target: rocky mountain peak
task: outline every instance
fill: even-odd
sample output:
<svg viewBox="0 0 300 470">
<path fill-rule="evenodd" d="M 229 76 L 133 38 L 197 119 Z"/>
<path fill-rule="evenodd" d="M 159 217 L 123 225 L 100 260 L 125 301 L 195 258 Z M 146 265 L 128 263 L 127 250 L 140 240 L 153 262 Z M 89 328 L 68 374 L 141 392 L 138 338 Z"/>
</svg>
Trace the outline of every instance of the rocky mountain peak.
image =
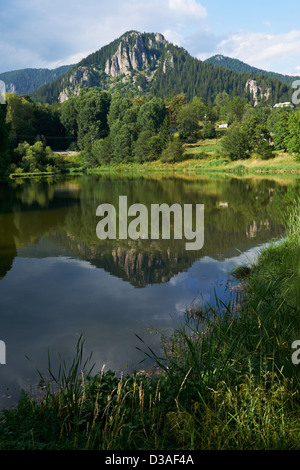
<svg viewBox="0 0 300 470">
<path fill-rule="evenodd" d="M 144 68 L 148 68 L 152 62 L 158 60 L 158 54 L 154 51 L 158 49 L 158 45 L 162 44 L 166 42 L 162 34 L 156 33 L 154 42 L 151 38 L 148 38 L 136 31 L 128 32 L 122 37 L 116 52 L 112 57 L 108 58 L 105 65 L 105 73 L 113 77 L 117 77 L 124 74 L 125 76 L 130 75 L 133 70 L 141 71 Z"/>
<path fill-rule="evenodd" d="M 141 91 L 141 88 L 137 81 L 147 83 L 152 80 L 161 62 L 162 51 L 166 51 L 168 44 L 163 35 L 159 33 L 141 33 L 137 31 L 129 31 L 121 36 L 115 43 L 111 45 L 108 54 L 102 49 L 104 59 L 102 60 L 100 56 L 94 58 L 89 62 L 81 62 L 76 69 L 72 70 L 58 98 L 60 102 L 66 101 L 70 96 L 79 94 L 80 90 L 84 87 L 98 86 L 103 78 L 109 86 L 113 84 L 114 79 L 120 79 L 123 85 L 130 83 L 137 86 L 137 89 Z M 174 67 L 174 59 L 167 52 L 163 64 L 164 73 L 168 67 Z"/>
<path fill-rule="evenodd" d="M 225 57 L 222 55 L 217 55 L 213 58 L 215 58 L 215 60 L 219 62 L 223 61 Z"/>
<path fill-rule="evenodd" d="M 136 31 L 128 31 L 120 37 L 83 59 L 63 76 L 58 78 L 52 83 L 43 87 L 35 93 L 34 99 L 51 103 L 57 101 L 62 102 L 68 100 L 71 96 L 78 95 L 83 88 L 96 88 L 107 91 L 139 96 L 145 93 L 168 95 L 173 92 L 180 93 L 186 93 L 189 100 L 198 95 L 210 101 L 220 92 L 225 91 L 229 94 L 248 97 L 253 97 L 254 103 L 283 100 L 289 101 L 289 88 L 281 83 L 275 78 L 270 77 L 261 79 L 254 73 L 250 72 L 247 65 L 244 72 L 231 70 L 229 66 L 238 68 L 246 65 L 237 60 L 224 57 L 220 54 L 214 57 L 213 63 L 209 58 L 203 62 L 191 56 L 186 50 L 168 42 L 161 33 L 143 33 Z"/>
</svg>

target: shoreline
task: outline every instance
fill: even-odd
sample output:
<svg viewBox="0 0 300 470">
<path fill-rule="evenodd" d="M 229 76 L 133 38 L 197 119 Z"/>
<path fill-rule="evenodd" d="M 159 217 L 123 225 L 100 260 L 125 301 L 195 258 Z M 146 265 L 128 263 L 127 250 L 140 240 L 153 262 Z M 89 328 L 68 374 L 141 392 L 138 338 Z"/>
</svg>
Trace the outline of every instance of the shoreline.
<svg viewBox="0 0 300 470">
<path fill-rule="evenodd" d="M 131 163 L 105 166 L 101 166 L 93 168 L 85 168 L 81 166 L 76 166 L 67 168 L 63 168 L 58 172 L 13 173 L 9 175 L 8 179 L 34 178 L 64 176 L 94 175 L 106 173 L 123 173 L 127 172 L 134 173 L 173 173 L 177 174 L 181 173 L 198 174 L 221 174 L 250 176 L 253 175 L 300 175 L 300 164 L 291 162 L 288 166 L 282 167 L 282 160 L 280 158 L 275 160 L 270 164 L 262 163 L 255 167 L 257 160 L 249 160 L 248 164 L 244 161 L 231 162 L 230 164 L 225 165 L 221 163 L 216 165 L 217 159 L 211 160 L 207 160 L 202 163 L 194 160 L 187 160 L 183 162 L 168 164 L 159 162 L 155 162 L 139 164 Z"/>
<path fill-rule="evenodd" d="M 18 171 L 9 175 L 8 179 L 31 178 L 64 175 L 96 174 L 109 173 L 133 172 L 142 173 L 188 173 L 192 174 L 207 173 L 219 173 L 233 175 L 256 175 L 260 174 L 277 175 L 279 174 L 300 175 L 300 163 L 295 156 L 283 151 L 274 151 L 274 157 L 267 159 L 259 158 L 254 152 L 247 159 L 231 160 L 222 152 L 221 142 L 223 138 L 208 139 L 183 143 L 184 152 L 181 158 L 175 162 L 164 162 L 159 159 L 152 161 L 142 162 L 114 163 L 92 166 L 87 165 L 84 155 L 84 151 L 53 151 L 53 154 L 57 160 L 56 168 L 48 172 L 36 171 L 32 173 Z"/>
</svg>

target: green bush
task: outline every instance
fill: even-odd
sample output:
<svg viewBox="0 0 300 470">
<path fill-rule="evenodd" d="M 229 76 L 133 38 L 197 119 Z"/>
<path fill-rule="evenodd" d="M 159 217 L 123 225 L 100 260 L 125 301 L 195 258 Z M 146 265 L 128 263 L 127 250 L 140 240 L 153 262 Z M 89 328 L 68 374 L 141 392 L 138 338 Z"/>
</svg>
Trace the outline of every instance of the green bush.
<svg viewBox="0 0 300 470">
<path fill-rule="evenodd" d="M 248 134 L 242 127 L 241 125 L 237 124 L 230 127 L 226 135 L 222 141 L 222 146 L 224 150 L 231 160 L 245 159 L 249 158 L 250 143 Z"/>
<path fill-rule="evenodd" d="M 137 162 L 153 161 L 159 159 L 162 149 L 162 142 L 159 135 L 154 135 L 153 131 L 147 130 L 140 132 L 136 141 L 134 144 L 133 152 L 134 158 Z"/>
<path fill-rule="evenodd" d="M 203 152 L 200 152 L 194 155 L 194 158 L 197 159 L 202 160 L 202 159 L 204 160 L 208 158 L 209 156 L 206 152 L 202 151 Z"/>
<path fill-rule="evenodd" d="M 270 145 L 268 141 L 264 140 L 263 140 L 261 141 L 260 141 L 256 149 L 256 151 L 258 155 L 261 159 L 266 160 L 272 158 L 274 158 L 275 155 L 273 151 L 273 147 Z"/>
<path fill-rule="evenodd" d="M 38 141 L 31 145 L 26 142 L 20 143 L 14 152 L 15 160 L 18 162 L 15 164 L 25 172 L 30 172 L 32 173 L 38 171 L 42 172 L 46 172 L 49 165 L 52 167 L 52 171 L 55 167 L 55 158 L 53 153 L 50 147 L 45 145 L 42 141 Z"/>
<path fill-rule="evenodd" d="M 300 154 L 298 154 L 294 156 L 294 160 L 296 163 L 300 163 Z"/>
<path fill-rule="evenodd" d="M 91 156 L 91 162 L 95 163 L 91 166 L 95 166 L 98 164 L 102 165 L 109 164 L 110 162 L 113 158 L 113 153 L 111 141 L 110 137 L 109 136 L 105 138 L 100 140 L 96 140 L 93 145 L 90 152 Z"/>
<path fill-rule="evenodd" d="M 204 123 L 203 129 L 201 134 L 203 139 L 212 139 L 216 138 L 217 134 L 216 132 L 215 125 L 212 123 L 208 121 L 205 125 Z"/>
<path fill-rule="evenodd" d="M 184 153 L 184 148 L 182 143 L 179 139 L 174 139 L 169 142 L 167 146 L 163 151 L 161 156 L 161 160 L 162 162 L 171 163 L 179 162 L 182 160 Z"/>
</svg>

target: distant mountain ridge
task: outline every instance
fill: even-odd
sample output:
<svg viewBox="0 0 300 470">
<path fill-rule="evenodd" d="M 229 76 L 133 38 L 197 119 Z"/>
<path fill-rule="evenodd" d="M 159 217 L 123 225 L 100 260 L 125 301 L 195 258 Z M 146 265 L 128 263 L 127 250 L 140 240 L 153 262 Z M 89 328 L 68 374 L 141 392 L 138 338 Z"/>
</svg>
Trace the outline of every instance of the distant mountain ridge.
<svg viewBox="0 0 300 470">
<path fill-rule="evenodd" d="M 26 94 L 30 95 L 40 88 L 40 87 L 49 83 L 61 76 L 73 68 L 74 65 L 65 65 L 54 69 L 50 69 L 38 68 L 40 69 L 29 68 L 13 71 L 1 73 L 0 76 L 0 80 L 4 81 L 6 85 L 6 91 L 15 93 L 19 95 Z"/>
<path fill-rule="evenodd" d="M 81 89 L 95 87 L 100 90 L 131 96 L 139 96 L 149 93 L 163 98 L 175 94 L 184 93 L 189 101 L 195 96 L 199 96 L 212 103 L 218 93 L 225 91 L 230 95 L 244 97 L 256 104 L 263 102 L 270 104 L 274 104 L 279 101 L 288 101 L 292 93 L 291 87 L 282 81 L 266 75 L 257 75 L 252 80 L 249 74 L 234 71 L 219 65 L 213 65 L 208 62 L 203 62 L 189 54 L 186 50 L 167 41 L 161 33 L 141 33 L 137 31 L 129 31 L 109 44 L 94 52 L 51 82 L 42 86 L 32 94 L 33 101 L 45 103 L 63 102 L 73 96 L 78 95 Z"/>
<path fill-rule="evenodd" d="M 218 54 L 204 61 L 207 63 L 210 63 L 215 66 L 221 66 L 228 69 L 236 72 L 254 75 L 265 75 L 269 77 L 277 79 L 290 86 L 295 80 L 299 80 L 300 78 L 299 76 L 295 76 L 285 75 L 279 73 L 273 72 L 268 71 L 251 66 L 237 59 L 232 58 Z"/>
</svg>

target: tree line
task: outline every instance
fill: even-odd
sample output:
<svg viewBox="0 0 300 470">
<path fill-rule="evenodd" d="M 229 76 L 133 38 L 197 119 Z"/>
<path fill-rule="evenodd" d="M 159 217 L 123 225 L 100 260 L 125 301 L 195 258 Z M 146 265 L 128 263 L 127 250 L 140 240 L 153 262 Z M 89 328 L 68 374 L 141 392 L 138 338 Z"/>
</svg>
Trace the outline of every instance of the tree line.
<svg viewBox="0 0 300 470">
<path fill-rule="evenodd" d="M 0 107 L 0 167 L 1 173 L 16 171 L 49 171 L 56 166 L 57 160 L 52 151 L 59 150 L 80 150 L 84 165 L 92 167 L 117 163 L 154 161 L 160 159 L 166 162 L 180 161 L 184 153 L 183 143 L 190 139 L 212 139 L 220 135 L 215 124 L 225 122 L 230 126 L 222 140 L 223 149 L 230 159 L 248 158 L 254 150 L 262 158 L 271 158 L 274 150 L 282 150 L 286 152 L 300 154 L 300 110 L 288 108 L 274 108 L 264 105 L 253 107 L 247 98 L 229 95 L 224 91 L 218 94 L 212 104 L 197 96 L 188 102 L 186 94 L 172 94 L 165 99 L 148 94 L 141 97 L 127 97 L 94 88 L 83 88 L 77 96 L 73 96 L 63 103 L 48 104 L 34 103 L 28 95 L 7 94 L 7 104 Z M 172 130 L 172 126 L 177 133 L 175 138 Z"/>
</svg>

